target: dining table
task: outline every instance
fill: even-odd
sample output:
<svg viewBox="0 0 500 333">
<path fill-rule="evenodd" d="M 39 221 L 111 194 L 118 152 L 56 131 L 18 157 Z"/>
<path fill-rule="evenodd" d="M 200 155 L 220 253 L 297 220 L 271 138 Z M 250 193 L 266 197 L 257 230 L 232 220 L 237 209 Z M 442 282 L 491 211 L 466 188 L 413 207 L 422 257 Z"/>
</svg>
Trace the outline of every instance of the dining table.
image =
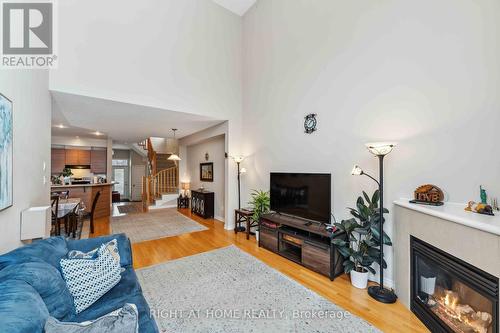
<svg viewBox="0 0 500 333">
<path fill-rule="evenodd" d="M 65 199 L 61 199 L 59 200 L 58 209 L 58 217 L 59 219 L 64 218 L 66 218 L 70 213 L 74 211 L 75 207 L 77 207 L 82 202 L 81 198 L 69 198 Z"/>
</svg>

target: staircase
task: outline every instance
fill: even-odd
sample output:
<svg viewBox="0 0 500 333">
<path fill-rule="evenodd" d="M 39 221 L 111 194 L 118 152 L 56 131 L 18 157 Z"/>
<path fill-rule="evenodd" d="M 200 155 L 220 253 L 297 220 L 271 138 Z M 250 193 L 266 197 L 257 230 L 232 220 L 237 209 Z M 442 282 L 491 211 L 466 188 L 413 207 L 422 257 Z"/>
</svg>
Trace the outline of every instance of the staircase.
<svg viewBox="0 0 500 333">
<path fill-rule="evenodd" d="M 156 153 L 150 139 L 149 138 L 145 140 L 138 143 L 138 144 L 142 149 L 147 150 L 148 164 L 148 176 L 143 177 L 142 190 L 143 206 L 152 209 L 176 207 L 179 187 L 178 167 L 175 161 L 168 160 L 169 154 L 160 154 Z"/>
</svg>

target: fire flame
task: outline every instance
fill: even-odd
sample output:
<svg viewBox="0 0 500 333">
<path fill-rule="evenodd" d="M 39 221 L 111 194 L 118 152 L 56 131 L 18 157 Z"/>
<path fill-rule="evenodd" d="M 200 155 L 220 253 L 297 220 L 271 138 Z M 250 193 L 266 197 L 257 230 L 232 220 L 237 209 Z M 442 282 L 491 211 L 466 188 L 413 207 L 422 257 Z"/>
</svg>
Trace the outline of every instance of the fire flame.
<svg viewBox="0 0 500 333">
<path fill-rule="evenodd" d="M 486 313 L 476 312 L 474 309 L 467 305 L 462 305 L 459 303 L 459 299 L 458 295 L 454 292 L 449 290 L 445 290 L 445 295 L 439 298 L 438 301 L 440 303 L 444 306 L 444 312 L 449 316 L 467 325 L 476 332 L 481 333 L 486 333 L 491 323 L 491 315 Z M 478 320 L 478 315 L 485 314 L 486 318 L 484 321 Z M 464 311 L 464 308 L 468 308 L 468 310 Z"/>
</svg>

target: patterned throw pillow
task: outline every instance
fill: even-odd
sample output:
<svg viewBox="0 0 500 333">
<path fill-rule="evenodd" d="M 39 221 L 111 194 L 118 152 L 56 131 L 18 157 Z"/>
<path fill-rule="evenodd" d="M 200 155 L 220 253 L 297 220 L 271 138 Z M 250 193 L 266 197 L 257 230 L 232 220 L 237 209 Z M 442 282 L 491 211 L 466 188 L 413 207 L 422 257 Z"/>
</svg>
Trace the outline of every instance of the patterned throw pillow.
<svg viewBox="0 0 500 333">
<path fill-rule="evenodd" d="M 77 250 L 72 250 L 68 252 L 67 257 L 69 259 L 94 259 L 97 257 L 97 253 L 99 249 L 99 247 L 88 252 L 84 252 Z M 120 260 L 117 241 L 118 240 L 114 239 L 105 244 L 109 249 L 111 251 L 115 258 L 118 258 L 118 262 Z"/>
<path fill-rule="evenodd" d="M 73 250 L 69 251 L 67 255 L 68 259 L 94 259 L 97 255 L 97 251 L 100 249 L 98 248 L 95 249 L 88 252 L 84 252 L 77 250 Z"/>
<path fill-rule="evenodd" d="M 97 252 L 97 257 L 94 259 L 61 259 L 60 263 L 67 286 L 73 296 L 76 310 L 76 313 L 80 313 L 91 305 L 117 284 L 120 280 L 120 263 L 119 254 L 116 246 L 117 242 L 115 238 L 113 241 L 100 246 Z"/>
</svg>

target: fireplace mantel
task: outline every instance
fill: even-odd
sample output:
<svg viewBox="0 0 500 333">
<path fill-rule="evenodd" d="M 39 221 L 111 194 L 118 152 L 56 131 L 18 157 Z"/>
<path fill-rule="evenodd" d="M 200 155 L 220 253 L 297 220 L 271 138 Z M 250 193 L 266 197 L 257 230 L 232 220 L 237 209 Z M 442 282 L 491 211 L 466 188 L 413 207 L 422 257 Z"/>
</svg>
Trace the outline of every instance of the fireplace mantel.
<svg viewBox="0 0 500 333">
<path fill-rule="evenodd" d="M 439 207 L 411 204 L 406 200 L 402 199 L 395 202 L 393 222 L 394 228 L 393 236 L 394 258 L 394 280 L 396 292 L 401 302 L 410 309 L 410 267 L 410 243 L 411 235 L 500 279 L 500 213 L 493 217 L 465 211 L 466 204 L 456 204 L 448 203 Z"/>
<path fill-rule="evenodd" d="M 394 202 L 395 205 L 409 209 L 446 220 L 452 222 L 458 223 L 469 227 L 477 229 L 500 236 L 500 212 L 496 211 L 494 216 L 489 216 L 467 211 L 464 208 L 468 205 L 461 203 L 446 203 L 442 206 L 432 206 L 415 204 L 409 203 L 409 199 L 401 199 Z"/>
</svg>

